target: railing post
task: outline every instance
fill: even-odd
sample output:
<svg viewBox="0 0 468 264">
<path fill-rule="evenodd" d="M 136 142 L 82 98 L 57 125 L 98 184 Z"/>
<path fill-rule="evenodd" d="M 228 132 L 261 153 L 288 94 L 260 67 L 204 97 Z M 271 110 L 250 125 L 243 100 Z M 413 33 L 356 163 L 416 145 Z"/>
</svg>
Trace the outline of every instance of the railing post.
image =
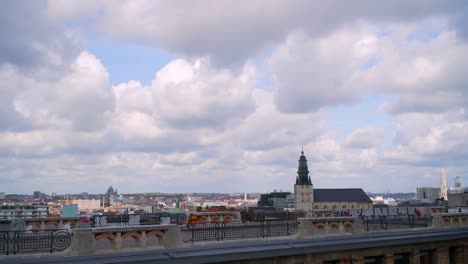
<svg viewBox="0 0 468 264">
<path fill-rule="evenodd" d="M 221 223 L 221 235 L 222 239 L 221 240 L 223 241 L 225 237 L 225 232 L 226 228 L 225 223 Z"/>
<path fill-rule="evenodd" d="M 267 221 L 267 237 L 270 237 L 271 235 L 271 222 L 269 221 Z"/>
<path fill-rule="evenodd" d="M 19 234 L 18 232 L 20 231 L 14 231 L 13 244 L 13 252 L 15 256 L 17 252 L 17 248 L 18 244 L 17 246 L 18 240 L 17 242 Z"/>
<path fill-rule="evenodd" d="M 10 241 L 10 235 L 11 231 L 7 231 L 6 234 L 6 243 L 5 241 L 6 245 L 5 243 L 6 249 L 6 255 L 9 255 Z"/>
<path fill-rule="evenodd" d="M 194 243 L 194 227 L 190 222 L 189 224 L 189 228 L 191 229 L 192 239 L 192 243 Z"/>
<path fill-rule="evenodd" d="M 54 240 L 53 231 L 51 231 L 50 234 L 50 253 L 53 253 L 53 248 Z"/>
<path fill-rule="evenodd" d="M 96 240 L 91 228 L 87 228 L 85 229 L 77 229 L 73 231 L 73 235 L 71 243 L 71 255 L 83 255 L 94 254 L 96 250 L 95 246 L 96 244 Z"/>
<path fill-rule="evenodd" d="M 411 229 L 414 228 L 415 218 L 413 215 L 410 215 L 409 220 L 409 225 L 411 226 L 409 226 Z"/>
</svg>

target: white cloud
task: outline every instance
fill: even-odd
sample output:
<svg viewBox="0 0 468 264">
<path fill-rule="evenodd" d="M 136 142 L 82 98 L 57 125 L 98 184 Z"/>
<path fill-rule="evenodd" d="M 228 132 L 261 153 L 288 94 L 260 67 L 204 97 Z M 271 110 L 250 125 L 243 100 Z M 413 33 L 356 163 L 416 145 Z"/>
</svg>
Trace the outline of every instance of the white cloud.
<svg viewBox="0 0 468 264">
<path fill-rule="evenodd" d="M 251 66 L 245 66 L 237 76 L 231 70 L 218 70 L 212 67 L 208 61 L 204 59 L 197 60 L 193 63 L 178 59 L 169 63 L 157 73 L 155 78 L 152 83 L 154 115 L 173 126 L 180 127 L 211 127 L 222 126 L 234 119 L 238 119 L 243 118 L 254 110 L 254 103 L 252 99 L 252 92 L 255 87 L 255 69 Z"/>
<path fill-rule="evenodd" d="M 58 122 L 68 122 L 74 129 L 81 130 L 93 130 L 101 128 L 105 125 L 107 116 L 113 109 L 114 98 L 111 92 L 106 70 L 99 60 L 93 55 L 87 52 L 82 52 L 70 66 L 52 79 L 44 78 L 40 73 L 36 73 L 23 77 L 27 83 L 29 87 L 24 87 L 22 93 L 17 93 L 14 101 L 17 106 L 17 110 L 26 118 L 32 119 L 36 122 L 41 123 L 51 120 L 55 120 Z M 11 87 L 12 90 L 16 90 L 16 87 Z"/>
<path fill-rule="evenodd" d="M 294 114 L 281 113 L 275 106 L 273 93 L 257 89 L 254 94 L 256 102 L 256 112 L 250 115 L 240 124 L 235 128 L 231 129 L 227 136 L 239 141 L 238 143 L 244 150 L 267 150 L 287 146 L 297 146 L 304 145 L 311 140 L 322 133 L 325 126 L 325 122 L 323 113 L 316 113 Z M 228 137 L 223 140 L 229 140 Z"/>
<path fill-rule="evenodd" d="M 401 116 L 401 121 L 398 123 L 395 138 L 396 143 L 384 153 L 384 158 L 394 162 L 400 162 L 418 165 L 435 166 L 454 165 L 464 161 L 467 154 L 468 141 L 466 140 L 468 135 L 468 123 L 460 113 L 447 113 L 445 114 L 406 114 Z"/>
<path fill-rule="evenodd" d="M 78 40 L 75 35 L 65 31 L 63 21 L 58 21 L 49 16 L 47 12 L 47 2 L 40 0 L 32 2 L 18 0 L 20 1 L 13 1 L 3 2 L 0 11 L 0 16 L 2 19 L 0 26 L 0 33 L 2 37 L 0 44 L 0 65 L 5 63 L 10 64 L 27 69 L 31 67 L 43 66 L 45 65 L 59 69 L 65 65 L 76 56 L 80 49 L 80 45 Z"/>
<path fill-rule="evenodd" d="M 375 54 L 376 37 L 365 30 L 345 28 L 319 39 L 312 39 L 301 32 L 292 33 L 285 42 L 273 55 L 270 63 L 276 88 L 276 101 L 280 110 L 286 112 L 306 112 L 315 111 L 324 106 L 331 106 L 353 102 L 361 87 L 352 86 L 356 75 L 360 72 L 360 67 L 370 59 Z"/>
<path fill-rule="evenodd" d="M 354 131 L 346 138 L 345 142 L 347 146 L 354 148 L 374 148 L 378 146 L 383 143 L 384 135 L 385 132 L 383 128 L 370 127 L 368 128 L 360 128 Z"/>
<path fill-rule="evenodd" d="M 467 67 L 466 63 L 468 51 L 468 45 L 456 38 L 454 32 L 446 31 L 428 40 L 413 40 L 407 36 L 401 38 L 385 37 L 379 39 L 379 46 L 378 55 L 381 59 L 378 64 L 363 75 L 361 81 L 364 86 L 370 87 L 374 90 L 379 90 L 398 96 L 398 101 L 385 104 L 383 109 L 392 114 L 411 112 L 442 112 L 464 106 L 468 103 L 466 85 L 468 85 L 468 79 L 462 70 Z M 390 34 L 398 36 L 409 29 L 396 29 Z M 420 29 L 410 27 L 411 31 L 405 33 L 410 34 Z"/>
<path fill-rule="evenodd" d="M 9 23 L 0 25 L 0 34 L 10 36 L 0 47 L 0 161 L 0 176 L 4 189 L 25 192 L 35 189 L 65 192 L 80 191 L 101 192 L 111 183 L 123 191 L 262 191 L 266 189 L 293 189 L 300 147 L 304 146 L 314 184 L 318 187 L 364 187 L 366 191 L 392 190 L 414 191 L 415 186 L 438 181 L 439 168 L 445 166 L 449 173 L 465 173 L 467 152 L 467 78 L 464 72 L 468 54 L 462 19 L 453 20 L 452 11 L 458 9 L 458 2 L 445 3 L 423 1 L 378 3 L 364 1 L 356 3 L 296 1 L 288 4 L 255 1 L 240 5 L 221 1 L 185 4 L 150 1 L 83 1 L 51 1 L 17 6 L 11 3 L 0 12 Z M 98 59 L 100 55 L 80 50 L 75 34 L 81 31 L 92 43 L 95 32 L 110 42 L 122 40 L 164 49 L 177 57 L 158 70 L 151 84 L 144 86 L 142 80 L 133 80 L 110 87 L 106 66 Z M 367 104 L 361 96 L 370 91 L 389 99 L 382 107 L 395 120 L 395 128 L 381 120 L 361 126 L 365 119 L 348 126 L 353 132 L 344 137 L 327 110 L 341 104 L 345 113 L 349 103 Z M 384 131 L 381 127 L 394 130 L 393 142 L 383 142 Z M 261 81 L 258 72 L 265 62 L 267 66 Z M 362 118 L 351 111 L 342 118 Z"/>
</svg>

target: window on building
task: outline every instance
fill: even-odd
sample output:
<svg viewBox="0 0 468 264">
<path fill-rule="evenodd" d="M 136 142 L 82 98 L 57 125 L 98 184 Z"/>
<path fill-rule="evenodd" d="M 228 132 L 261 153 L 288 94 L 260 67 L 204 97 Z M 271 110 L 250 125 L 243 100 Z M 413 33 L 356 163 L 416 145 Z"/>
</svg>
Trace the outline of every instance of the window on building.
<svg viewBox="0 0 468 264">
<path fill-rule="evenodd" d="M 432 252 L 431 250 L 423 250 L 425 251 L 420 251 L 420 264 L 431 264 L 433 259 Z"/>
<path fill-rule="evenodd" d="M 411 254 L 407 253 L 401 253 L 399 254 L 395 254 L 394 257 L 394 264 L 408 264 L 410 263 L 409 260 L 410 259 L 409 256 Z"/>
<path fill-rule="evenodd" d="M 364 263 L 367 264 L 383 264 L 383 256 L 371 256 L 369 257 L 365 257 L 364 259 Z"/>
<path fill-rule="evenodd" d="M 450 247 L 449 250 L 449 264 L 459 264 L 456 261 L 456 254 L 457 248 L 455 247 Z"/>
</svg>

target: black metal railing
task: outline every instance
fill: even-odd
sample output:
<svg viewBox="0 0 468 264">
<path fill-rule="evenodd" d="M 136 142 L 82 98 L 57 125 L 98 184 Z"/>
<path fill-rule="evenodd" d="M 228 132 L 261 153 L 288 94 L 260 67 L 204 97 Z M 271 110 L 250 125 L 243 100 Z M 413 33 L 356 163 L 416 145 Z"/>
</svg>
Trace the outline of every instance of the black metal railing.
<svg viewBox="0 0 468 264">
<path fill-rule="evenodd" d="M 426 228 L 432 225 L 432 217 L 428 215 L 419 216 L 417 215 L 407 215 L 403 216 L 399 215 L 391 215 L 389 216 L 383 216 L 371 217 L 365 216 L 361 217 L 364 229 L 365 231 L 374 230 L 381 230 L 413 228 Z"/>
<path fill-rule="evenodd" d="M 189 225 L 183 228 L 183 231 L 190 232 L 191 236 L 190 241 L 195 242 L 195 241 L 212 240 L 220 241 L 228 239 L 255 238 L 262 238 L 278 236 L 288 236 L 296 234 L 299 226 L 297 221 L 263 221 L 261 222 L 227 223 L 197 224 Z"/>
<path fill-rule="evenodd" d="M 162 224 L 164 218 L 167 218 L 168 222 L 172 224 L 177 224 L 181 225 L 185 223 L 187 218 L 185 214 L 181 213 L 171 213 L 161 212 L 163 213 L 143 214 L 131 214 L 109 215 L 95 215 L 90 218 L 90 227 L 115 226 L 126 226 L 134 224 L 139 225 L 155 225 Z"/>
<path fill-rule="evenodd" d="M 248 221 L 250 222 L 255 221 L 259 222 L 263 221 L 274 220 L 280 221 L 293 220 L 297 220 L 297 219 L 302 217 L 306 217 L 307 213 L 303 211 L 289 212 L 291 211 L 271 211 L 259 210 L 253 211 L 245 210 L 240 212 L 242 222 Z"/>
<path fill-rule="evenodd" d="M 51 252 L 62 251 L 68 248 L 71 242 L 71 236 L 67 230 L 42 230 L 38 231 L 0 231 L 0 254 L 5 254 L 7 255 L 11 253 L 15 254 L 29 252 Z"/>
<path fill-rule="evenodd" d="M 149 213 L 140 215 L 140 225 L 155 225 L 162 224 L 164 218 L 168 219 L 170 224 L 175 224 L 182 225 L 186 223 L 187 219 L 187 217 L 185 213 L 174 213 L 163 212 L 159 213 L 155 213 L 151 214 Z"/>
</svg>

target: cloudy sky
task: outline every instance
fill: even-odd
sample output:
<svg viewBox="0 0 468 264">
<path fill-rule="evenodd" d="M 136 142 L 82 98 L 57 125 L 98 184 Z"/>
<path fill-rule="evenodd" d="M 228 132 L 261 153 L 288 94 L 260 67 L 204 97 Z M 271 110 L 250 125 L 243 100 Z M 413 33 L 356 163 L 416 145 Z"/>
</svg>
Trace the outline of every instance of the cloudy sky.
<svg viewBox="0 0 468 264">
<path fill-rule="evenodd" d="M 302 145 L 309 162 L 310 175 L 316 188 L 334 188 L 361 187 L 370 192 L 414 192 L 417 186 L 439 186 L 441 168 L 446 168 L 448 185 L 452 185 L 454 176 L 468 177 L 468 5 L 466 1 L 268 1 L 145 1 L 141 0 L 103 1 L 7 1 L 0 2 L 0 193 L 30 193 L 34 191 L 66 193 L 103 193 L 110 184 L 124 192 L 262 192 L 275 189 L 292 190 Z"/>
</svg>

